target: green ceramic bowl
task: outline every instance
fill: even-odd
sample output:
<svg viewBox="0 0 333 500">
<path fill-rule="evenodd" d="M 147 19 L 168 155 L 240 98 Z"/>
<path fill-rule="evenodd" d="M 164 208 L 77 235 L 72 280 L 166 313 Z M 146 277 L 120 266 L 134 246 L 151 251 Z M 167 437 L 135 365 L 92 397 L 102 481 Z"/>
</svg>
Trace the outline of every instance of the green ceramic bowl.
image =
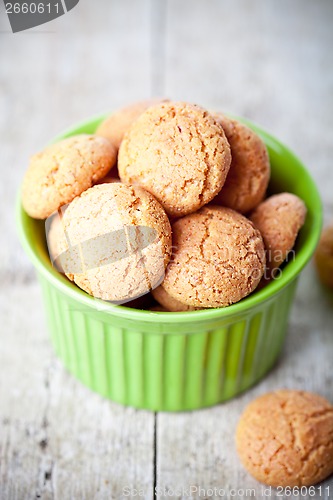
<svg viewBox="0 0 333 500">
<path fill-rule="evenodd" d="M 295 259 L 284 266 L 281 278 L 239 302 L 226 308 L 177 313 L 153 312 L 133 309 L 96 300 L 78 288 L 55 270 L 50 263 L 45 240 L 44 223 L 30 218 L 23 209 L 19 200 L 17 214 L 17 223 L 22 244 L 36 269 L 42 288 L 50 332 L 55 351 L 69 371 L 90 388 L 104 396 L 125 405 L 154 410 L 177 411 L 195 409 L 216 404 L 234 397 L 261 379 L 273 365 L 279 355 L 285 336 L 287 323 L 299 273 L 312 256 L 319 238 L 322 216 L 320 196 L 311 177 L 298 158 L 276 139 L 256 126 L 246 121 L 265 141 L 270 155 L 272 174 L 270 186 L 270 193 L 285 191 L 297 194 L 305 201 L 308 211 L 306 222 L 297 239 Z M 79 133 L 93 133 L 103 117 L 98 117 L 76 126 L 55 139 L 56 140 Z"/>
</svg>

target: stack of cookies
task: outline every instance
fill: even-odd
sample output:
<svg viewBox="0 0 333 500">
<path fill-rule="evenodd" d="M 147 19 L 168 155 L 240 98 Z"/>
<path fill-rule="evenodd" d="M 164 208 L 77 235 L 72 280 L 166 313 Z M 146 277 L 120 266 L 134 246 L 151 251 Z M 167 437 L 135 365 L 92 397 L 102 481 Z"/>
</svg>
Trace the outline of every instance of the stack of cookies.
<svg viewBox="0 0 333 500">
<path fill-rule="evenodd" d="M 265 145 L 259 136 L 243 124 L 220 113 L 212 113 L 194 104 L 164 100 L 136 103 L 113 114 L 100 125 L 94 135 L 78 135 L 59 141 L 32 157 L 22 188 L 23 207 L 30 216 L 47 220 L 47 238 L 51 260 L 67 277 L 92 296 L 120 304 L 152 292 L 160 310 L 177 312 L 205 308 L 224 307 L 237 302 L 274 277 L 295 243 L 297 235 L 305 220 L 306 208 L 302 200 L 293 194 L 281 193 L 265 199 L 270 173 L 269 157 Z"/>
</svg>

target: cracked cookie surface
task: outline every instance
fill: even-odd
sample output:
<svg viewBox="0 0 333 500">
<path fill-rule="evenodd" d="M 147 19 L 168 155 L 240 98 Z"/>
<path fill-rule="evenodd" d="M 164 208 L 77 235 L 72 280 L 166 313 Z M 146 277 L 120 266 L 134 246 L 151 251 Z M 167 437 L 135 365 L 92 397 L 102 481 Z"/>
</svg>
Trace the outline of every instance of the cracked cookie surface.
<svg viewBox="0 0 333 500">
<path fill-rule="evenodd" d="M 162 285 L 161 285 L 151 291 L 154 298 L 160 305 L 165 310 L 171 312 L 177 312 L 190 311 L 195 310 L 201 308 L 196 308 L 185 304 L 174 298 L 164 289 Z"/>
<path fill-rule="evenodd" d="M 264 199 L 270 176 L 270 164 L 267 149 L 264 143 L 258 135 L 248 127 L 242 123 L 228 117 L 220 113 L 214 113 L 213 115 L 217 122 L 222 126 L 230 146 L 232 159 L 230 169 L 225 183 L 222 189 L 213 201 L 213 203 L 231 208 L 241 213 L 246 213 L 254 209 Z"/>
<path fill-rule="evenodd" d="M 273 277 L 273 272 L 283 263 L 287 256 L 294 246 L 298 234 L 305 221 L 307 210 L 303 201 L 295 195 L 290 193 L 279 193 L 268 198 L 257 207 L 252 213 L 249 218 L 259 230 L 261 233 L 265 244 L 268 275 Z"/>
<path fill-rule="evenodd" d="M 70 273 L 72 264 L 77 272 L 72 272 L 75 284 L 95 297 L 120 303 L 124 303 L 148 292 L 163 279 L 165 268 L 169 261 L 171 253 L 171 227 L 165 211 L 153 196 L 140 187 L 117 183 L 108 183 L 94 186 L 75 199 L 68 207 L 63 217 L 63 226 L 72 249 L 66 268 Z M 153 232 L 153 239 L 147 241 L 147 228 Z M 82 269 L 77 270 L 78 264 L 82 265 Z"/>
<path fill-rule="evenodd" d="M 318 483 L 333 473 L 333 406 L 326 400 L 320 396 L 312 393 L 293 390 L 282 390 L 266 394 L 258 398 L 249 404 L 240 419 L 236 433 L 236 445 L 241 460 L 246 469 L 259 481 L 272 486 L 309 486 Z"/>
<path fill-rule="evenodd" d="M 22 203 L 25 210 L 30 216 L 39 219 L 45 219 L 65 204 L 70 202 L 76 197 L 106 175 L 116 163 L 116 149 L 106 138 L 82 134 L 65 139 L 49 146 L 32 157 L 22 185 Z"/>
<path fill-rule="evenodd" d="M 122 181 L 138 184 L 145 188 L 155 196 L 170 216 L 179 217 L 194 212 L 213 199 L 222 188 L 229 170 L 231 160 L 230 147 L 222 128 L 208 112 L 198 106 L 181 102 L 168 102 L 150 108 L 139 117 L 125 135 L 119 151 L 118 162 L 119 175 Z"/>
<path fill-rule="evenodd" d="M 240 214 L 228 208 L 216 206 L 207 206 L 194 213 L 177 220 L 172 226 L 173 234 L 173 257 L 166 271 L 163 287 L 171 296 L 183 303 L 195 307 L 223 307 L 239 301 L 253 291 L 259 283 L 264 271 L 265 263 L 265 253 L 263 241 L 259 232 L 250 221 Z"/>
<path fill-rule="evenodd" d="M 106 118 L 98 127 L 95 134 L 109 139 L 118 150 L 125 134 L 135 120 L 148 108 L 162 101 L 166 101 L 168 100 L 154 99 L 149 99 L 151 100 L 138 101 L 116 111 Z"/>
</svg>

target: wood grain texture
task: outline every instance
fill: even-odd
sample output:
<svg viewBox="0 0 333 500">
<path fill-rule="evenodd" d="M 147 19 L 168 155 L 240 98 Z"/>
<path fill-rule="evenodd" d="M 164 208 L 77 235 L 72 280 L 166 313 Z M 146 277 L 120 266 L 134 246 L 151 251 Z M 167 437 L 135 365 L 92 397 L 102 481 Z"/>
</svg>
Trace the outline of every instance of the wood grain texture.
<svg viewBox="0 0 333 500">
<path fill-rule="evenodd" d="M 166 34 L 166 93 L 176 98 L 202 103 L 208 108 L 224 110 L 247 117 L 261 124 L 287 144 L 301 157 L 310 170 L 321 191 L 327 222 L 333 215 L 332 193 L 333 175 L 329 159 L 333 153 L 331 140 L 332 130 L 331 112 L 333 108 L 333 71 L 328 62 L 330 58 L 328 47 L 332 46 L 333 38 L 329 20 L 333 15 L 333 5 L 327 1 L 314 2 L 297 0 L 291 3 L 285 0 L 268 2 L 242 0 L 232 4 L 215 0 L 206 3 L 204 9 L 201 2 L 168 0 L 168 24 Z M 236 498 L 249 498 L 253 488 L 257 499 L 263 497 L 262 487 L 240 466 L 235 450 L 234 435 L 240 413 L 251 399 L 265 392 L 284 387 L 313 390 L 333 401 L 333 336 L 332 332 L 333 300 L 318 286 L 312 262 L 301 277 L 296 300 L 292 312 L 287 341 L 279 362 L 264 381 L 237 399 L 212 409 L 175 415 L 160 413 L 157 418 L 157 485 L 161 492 L 168 488 L 180 491 L 191 486 L 205 490 L 216 487 L 224 490 L 226 498 L 232 498 L 232 488 L 250 491 L 237 491 Z M 322 496 L 316 491 L 318 498 L 333 498 L 333 477 L 322 484 Z M 192 498 L 202 498 L 205 493 L 196 491 Z M 278 493 L 273 490 L 269 498 L 279 498 Z M 330 497 L 324 488 L 330 486 Z M 312 498 L 309 493 L 303 498 Z"/>
<path fill-rule="evenodd" d="M 0 11 L 0 133 L 1 139 L 0 228 L 5 241 L 0 247 L 0 499 L 16 500 L 38 498 L 48 500 L 125 498 L 123 487 L 142 488 L 143 498 L 152 499 L 152 487 L 180 489 L 178 498 L 186 498 L 190 486 L 225 489 L 224 498 L 249 498 L 251 493 L 232 495 L 231 489 L 256 489 L 256 498 L 262 498 L 261 486 L 244 471 L 237 458 L 234 445 L 234 430 L 241 411 L 253 397 L 275 388 L 288 387 L 313 390 L 333 400 L 333 336 L 332 332 L 333 300 L 317 283 L 312 263 L 303 273 L 292 312 L 287 341 L 281 359 L 265 380 L 237 399 L 211 409 L 177 414 L 157 414 L 125 408 L 101 399 L 67 374 L 51 350 L 44 321 L 41 296 L 32 267 L 18 244 L 13 219 L 15 196 L 29 157 L 60 130 L 84 118 L 154 94 L 201 103 L 209 108 L 225 110 L 253 119 L 283 140 L 300 156 L 313 174 L 322 194 L 326 221 L 333 217 L 332 191 L 333 187 L 332 146 L 333 69 L 331 63 L 333 3 L 329 0 L 271 0 L 238 0 L 234 3 L 223 0 L 101 0 L 97 3 L 82 0 L 72 12 L 48 25 L 16 36 L 9 33 L 9 24 Z M 322 484 L 322 498 L 327 498 L 324 487 L 329 486 L 333 498 L 333 478 Z M 209 498 L 202 492 L 192 492 L 191 498 Z M 275 490 L 269 498 L 278 498 Z M 158 494 L 157 499 L 171 496 Z"/>
<path fill-rule="evenodd" d="M 132 485 L 148 490 L 153 483 L 154 465 L 154 413 L 139 411 L 114 404 L 89 391 L 66 372 L 60 362 L 55 358 L 46 335 L 46 329 L 41 308 L 42 300 L 38 283 L 29 285 L 9 287 L 1 303 L 1 318 L 6 327 L 0 330 L 0 364 L 1 368 L 0 387 L 0 498 L 22 500 L 34 498 L 51 499 L 98 499 L 121 498 L 124 487 Z"/>
<path fill-rule="evenodd" d="M 131 484 L 147 489 L 153 485 L 154 459 L 154 414 L 127 409 L 103 400 L 86 389 L 65 372 L 60 362 L 56 360 L 49 344 L 43 314 L 41 297 L 33 269 L 18 243 L 13 220 L 16 193 L 30 155 L 39 149 L 59 131 L 87 117 L 119 107 L 130 101 L 151 96 L 150 1 L 133 2 L 126 0 L 122 2 L 99 1 L 102 8 L 96 8 L 95 2 L 82 1 L 71 13 L 46 26 L 21 34 L 0 33 L 1 85 L 0 100 L 1 172 L 4 177 L 0 184 L 1 226 L 6 244 L 0 246 L 1 327 L 0 332 L 0 499 L 21 500 L 36 498 L 49 499 L 120 499 L 124 487 Z M 1 16 L 2 30 L 8 29 L 5 18 Z"/>
<path fill-rule="evenodd" d="M 333 351 L 332 318 L 333 296 L 329 298 L 317 283 L 311 264 L 301 277 L 296 300 L 293 309 L 286 343 L 282 355 L 277 364 L 264 380 L 248 391 L 234 400 L 210 409 L 174 415 L 163 413 L 159 413 L 157 421 L 157 466 L 158 488 L 162 490 L 169 488 L 180 490 L 184 487 L 200 487 L 204 490 L 211 488 L 223 489 L 230 494 L 225 498 L 232 498 L 231 489 L 244 489 L 255 490 L 256 498 L 262 498 L 262 486 L 247 474 L 240 464 L 235 450 L 234 435 L 239 416 L 247 404 L 254 398 L 266 392 L 281 388 L 304 389 L 318 393 L 333 401 L 333 374 L 332 367 Z M 332 496 L 333 477 L 322 483 L 322 488 L 329 486 Z M 249 491 L 243 495 L 239 492 L 236 498 L 245 499 L 250 496 Z M 269 498 L 281 498 L 274 489 Z M 318 498 L 333 498 L 326 495 L 320 497 L 317 489 Z M 192 498 L 201 498 L 197 494 Z M 303 497 L 309 499 L 310 494 Z"/>
</svg>

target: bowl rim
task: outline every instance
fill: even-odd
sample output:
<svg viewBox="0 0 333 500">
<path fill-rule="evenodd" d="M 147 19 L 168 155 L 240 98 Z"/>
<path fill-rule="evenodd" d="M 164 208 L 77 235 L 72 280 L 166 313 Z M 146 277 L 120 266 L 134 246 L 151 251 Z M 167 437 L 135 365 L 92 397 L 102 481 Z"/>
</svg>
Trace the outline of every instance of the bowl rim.
<svg viewBox="0 0 333 500">
<path fill-rule="evenodd" d="M 21 204 L 21 189 L 19 189 L 16 206 L 16 224 L 21 244 L 36 269 L 40 273 L 54 286 L 61 292 L 85 306 L 98 311 L 122 318 L 137 321 L 156 322 L 173 324 L 199 321 L 218 320 L 243 313 L 256 306 L 271 299 L 296 278 L 311 258 L 319 241 L 322 224 L 322 202 L 316 184 L 305 166 L 297 156 L 286 146 L 272 135 L 253 122 L 245 118 L 236 116 L 228 113 L 228 115 L 246 124 L 262 138 L 267 146 L 277 148 L 285 154 L 296 164 L 306 181 L 311 187 L 311 201 L 314 219 L 311 233 L 293 261 L 289 263 L 283 270 L 282 277 L 272 281 L 260 290 L 254 292 L 240 301 L 225 308 L 217 308 L 179 312 L 169 312 L 142 310 L 114 304 L 92 297 L 51 267 L 51 269 L 46 266 L 40 257 L 32 248 L 30 244 L 23 218 L 27 216 Z M 51 142 L 55 142 L 69 136 L 85 132 L 78 131 L 89 126 L 96 126 L 111 113 L 103 113 L 75 124 L 56 136 Z"/>
</svg>

